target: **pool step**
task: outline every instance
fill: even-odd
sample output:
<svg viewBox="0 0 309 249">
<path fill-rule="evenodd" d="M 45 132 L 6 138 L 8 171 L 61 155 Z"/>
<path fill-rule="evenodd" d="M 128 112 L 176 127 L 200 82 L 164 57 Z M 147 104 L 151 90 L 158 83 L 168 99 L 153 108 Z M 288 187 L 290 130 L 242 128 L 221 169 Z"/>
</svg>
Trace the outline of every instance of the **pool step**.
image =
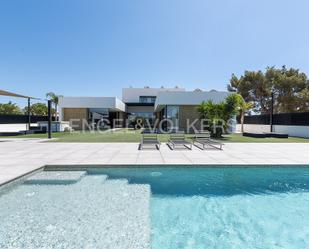
<svg viewBox="0 0 309 249">
<path fill-rule="evenodd" d="M 83 211 L 90 213 L 96 213 L 96 217 L 92 217 L 95 221 L 95 226 L 88 227 L 83 225 L 83 233 L 85 237 L 94 237 L 98 244 L 105 244 L 104 248 L 123 249 L 150 249 L 150 236 L 151 232 L 150 223 L 150 198 L 151 194 L 150 185 L 144 184 L 130 184 L 127 179 L 123 178 L 113 179 L 109 179 L 107 175 L 89 175 L 81 180 L 80 184 L 85 184 L 89 187 L 87 191 L 89 192 L 86 196 L 89 207 Z M 95 207 L 90 203 L 96 203 Z M 87 222 L 89 225 L 91 222 Z"/>
<path fill-rule="evenodd" d="M 105 184 L 113 185 L 117 185 L 117 187 L 123 186 L 127 186 L 129 184 L 127 179 L 109 179 L 107 175 L 107 180 L 106 178 Z"/>
<path fill-rule="evenodd" d="M 31 176 L 25 180 L 24 184 L 72 184 L 78 182 L 82 177 L 86 175 L 87 171 L 43 171 L 41 172 L 34 174 L 36 175 Z"/>
<path fill-rule="evenodd" d="M 101 230 L 103 233 L 101 238 L 109 238 L 106 248 L 120 248 L 126 249 L 130 248 L 139 249 L 146 249 L 150 248 L 150 194 L 151 196 L 150 186 L 145 184 L 128 184 L 126 180 L 108 180 L 108 178 L 102 186 L 102 190 L 97 197 L 102 199 L 102 206 L 99 207 L 104 215 L 104 219 L 101 220 L 104 225 Z M 111 219 L 110 222 L 105 221 L 106 218 Z"/>
<path fill-rule="evenodd" d="M 57 248 L 75 249 L 80 248 L 139 249 L 150 249 L 150 237 L 151 233 L 150 224 L 150 186 L 141 184 L 129 184 L 126 179 L 110 179 L 105 175 L 83 175 L 86 172 L 74 173 L 75 179 L 71 174 L 67 175 L 61 174 L 43 173 L 38 176 L 29 178 L 28 183 L 46 182 L 51 181 L 66 180 L 77 181 L 76 183 L 63 185 L 55 184 L 23 184 L 9 193 L 2 196 L 0 204 L 0 218 L 2 222 L 0 228 L 0 248 L 7 248 L 8 245 L 15 248 Z M 16 199 L 23 205 L 16 205 Z M 23 233 L 19 234 L 22 228 Z"/>
</svg>

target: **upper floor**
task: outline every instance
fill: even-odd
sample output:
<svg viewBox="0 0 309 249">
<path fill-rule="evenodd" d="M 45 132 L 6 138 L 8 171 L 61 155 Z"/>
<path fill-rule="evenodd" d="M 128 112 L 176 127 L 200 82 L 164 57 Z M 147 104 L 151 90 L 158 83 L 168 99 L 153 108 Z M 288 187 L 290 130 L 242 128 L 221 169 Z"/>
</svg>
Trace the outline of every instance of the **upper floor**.
<svg viewBox="0 0 309 249">
<path fill-rule="evenodd" d="M 125 103 L 129 103 L 150 104 L 154 104 L 159 93 L 162 92 L 182 92 L 186 90 L 183 88 L 176 87 L 172 88 L 167 88 L 163 87 L 159 88 L 152 88 L 145 86 L 147 87 L 141 88 L 132 88 L 134 87 L 127 88 L 123 88 L 122 91 L 122 101 Z"/>
</svg>

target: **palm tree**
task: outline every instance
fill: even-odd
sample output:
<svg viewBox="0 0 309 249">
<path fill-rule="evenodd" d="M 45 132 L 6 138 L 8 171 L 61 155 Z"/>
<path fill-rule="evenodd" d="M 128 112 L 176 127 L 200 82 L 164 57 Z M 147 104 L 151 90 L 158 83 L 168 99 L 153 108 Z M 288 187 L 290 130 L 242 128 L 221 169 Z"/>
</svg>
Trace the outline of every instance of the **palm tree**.
<svg viewBox="0 0 309 249">
<path fill-rule="evenodd" d="M 226 97 L 225 101 L 217 104 L 211 101 L 206 101 L 208 102 L 203 101 L 197 108 L 197 110 L 200 116 L 200 119 L 207 119 L 211 120 L 210 126 L 215 123 L 215 121 L 220 119 L 225 121 L 225 125 L 229 119 L 239 113 L 241 117 L 241 131 L 243 134 L 244 128 L 244 117 L 247 112 L 254 107 L 253 102 L 246 103 L 242 96 L 238 93 L 234 93 Z M 217 136 L 221 136 L 220 132 L 219 134 L 211 134 Z"/>
<path fill-rule="evenodd" d="M 244 98 L 239 94 L 237 94 L 238 96 L 238 110 L 240 115 L 241 123 L 241 131 L 243 134 L 244 130 L 244 119 L 245 115 L 248 111 L 254 107 L 254 104 L 251 102 L 245 102 Z"/>
<path fill-rule="evenodd" d="M 56 122 L 58 120 L 57 109 L 59 101 L 59 96 L 61 95 L 57 95 L 53 92 L 48 92 L 46 95 L 46 97 L 54 103 L 55 107 L 55 118 Z"/>
<path fill-rule="evenodd" d="M 227 127 L 227 122 L 229 118 L 233 115 L 234 111 L 235 110 L 232 110 L 230 106 L 229 101 L 226 101 L 218 103 L 214 103 L 214 102 L 210 100 L 208 101 L 203 101 L 197 108 L 198 114 L 199 112 L 200 119 L 208 120 L 209 122 L 209 126 L 208 128 L 211 133 L 212 136 L 217 137 L 221 137 L 223 132 L 224 131 L 220 128 L 220 123 L 221 125 L 223 120 L 224 121 L 223 125 L 225 130 Z M 218 125 L 219 125 L 218 127 L 214 127 Z"/>
<path fill-rule="evenodd" d="M 240 106 L 240 107 L 239 111 L 240 109 L 241 123 L 241 131 L 243 134 L 244 130 L 244 119 L 245 115 L 248 111 L 254 107 L 254 104 L 252 102 L 248 102 L 248 103 L 244 101 Z"/>
<path fill-rule="evenodd" d="M 244 130 L 244 119 L 245 115 L 248 111 L 254 107 L 254 103 L 252 102 L 246 102 L 242 96 L 243 95 L 241 95 L 237 93 L 233 93 L 226 98 L 226 100 L 229 104 L 234 112 L 233 114 L 235 115 L 239 114 L 240 115 L 241 123 L 241 131 L 243 134 Z"/>
<path fill-rule="evenodd" d="M 200 119 L 207 119 L 208 115 L 207 115 L 209 110 L 211 109 L 210 104 L 212 107 L 213 103 L 211 101 L 205 102 L 207 101 L 202 101 L 202 102 L 197 108 L 197 112 L 199 113 L 200 117 Z"/>
</svg>

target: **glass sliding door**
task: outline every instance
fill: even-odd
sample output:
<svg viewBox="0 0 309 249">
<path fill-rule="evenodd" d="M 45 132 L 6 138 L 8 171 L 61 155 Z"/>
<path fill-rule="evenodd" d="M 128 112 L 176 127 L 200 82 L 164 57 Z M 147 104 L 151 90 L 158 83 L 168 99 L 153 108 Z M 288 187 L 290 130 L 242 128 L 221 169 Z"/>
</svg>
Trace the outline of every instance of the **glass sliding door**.
<svg viewBox="0 0 309 249">
<path fill-rule="evenodd" d="M 167 124 L 167 130 L 171 131 L 173 130 L 177 131 L 179 128 L 179 106 L 166 106 L 166 118 L 168 119 Z"/>
<path fill-rule="evenodd" d="M 128 116 L 129 127 L 134 127 L 135 124 L 137 119 L 139 119 L 143 120 L 143 125 L 147 127 L 150 125 L 150 127 L 153 127 L 155 122 L 155 116 L 153 112 L 136 112 L 134 113 L 129 113 Z"/>
</svg>

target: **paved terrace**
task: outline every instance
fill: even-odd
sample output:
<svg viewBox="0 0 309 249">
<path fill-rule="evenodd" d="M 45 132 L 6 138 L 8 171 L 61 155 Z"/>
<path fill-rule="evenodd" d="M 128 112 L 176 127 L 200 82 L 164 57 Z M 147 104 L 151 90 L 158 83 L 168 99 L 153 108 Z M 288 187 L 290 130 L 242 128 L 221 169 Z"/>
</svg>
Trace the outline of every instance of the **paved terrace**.
<svg viewBox="0 0 309 249">
<path fill-rule="evenodd" d="M 0 184 L 7 182 L 34 170 L 46 165 L 77 165 L 81 164 L 94 165 L 130 165 L 159 164 L 166 165 L 171 164 L 196 165 L 200 164 L 217 165 L 245 165 L 249 164 L 253 165 L 260 164 L 266 165 L 273 164 L 309 164 L 309 144 L 295 143 L 278 143 L 274 144 L 270 143 L 227 143 L 222 151 L 210 149 L 204 151 L 194 147 L 192 151 L 183 149 L 172 151 L 163 143 L 160 151 L 154 150 L 148 150 L 138 151 L 138 143 L 50 143 L 43 140 L 18 139 L 0 140 L 0 141 Z"/>
</svg>

